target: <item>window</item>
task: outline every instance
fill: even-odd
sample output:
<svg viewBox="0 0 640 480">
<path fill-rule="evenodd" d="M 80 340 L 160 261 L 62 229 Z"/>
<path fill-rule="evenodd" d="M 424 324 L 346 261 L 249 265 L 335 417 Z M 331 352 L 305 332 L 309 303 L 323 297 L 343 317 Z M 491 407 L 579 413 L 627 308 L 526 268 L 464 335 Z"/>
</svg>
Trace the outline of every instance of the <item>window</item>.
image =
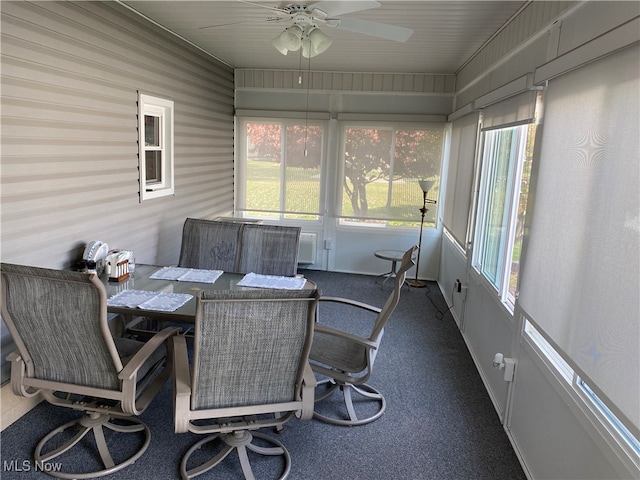
<svg viewBox="0 0 640 480">
<path fill-rule="evenodd" d="M 614 437 L 629 457 L 637 462 L 640 457 L 640 440 L 629 431 L 618 417 L 595 392 L 584 379 L 580 377 L 570 365 L 529 320 L 524 318 L 524 331 L 525 337 L 545 362 L 556 372 L 561 376 L 557 378 L 563 379 L 569 389 L 570 393 L 574 399 L 587 405 L 591 411 L 608 433 Z"/>
<path fill-rule="evenodd" d="M 588 401 L 595 407 L 601 419 L 609 424 L 633 454 L 637 459 L 640 455 L 640 440 L 633 435 L 624 425 L 620 420 L 606 404 L 591 388 L 582 378 L 576 376 L 576 386 L 581 389 Z"/>
<path fill-rule="evenodd" d="M 240 124 L 239 168 L 236 203 L 236 210 L 246 217 L 273 219 L 320 220 L 321 187 L 321 167 L 324 148 L 325 127 L 324 123 L 293 119 L 243 119 Z"/>
<path fill-rule="evenodd" d="M 140 201 L 163 196 L 174 194 L 173 143 L 173 113 L 174 105 L 173 101 L 138 93 L 139 170 L 140 186 Z"/>
<path fill-rule="evenodd" d="M 525 318 L 524 321 L 524 332 L 525 336 L 536 348 L 552 369 L 561 375 L 565 382 L 572 384 L 575 372 L 571 367 L 551 345 L 529 320 Z"/>
<path fill-rule="evenodd" d="M 406 227 L 419 225 L 420 218 L 418 210 L 422 205 L 423 195 L 418 183 L 418 179 L 427 179 L 435 182 L 428 196 L 429 200 L 437 199 L 442 161 L 444 138 L 444 124 L 416 126 L 400 125 L 365 125 L 344 123 L 341 129 L 341 172 L 342 186 L 338 208 L 341 225 L 379 226 L 386 227 Z M 436 208 L 430 208 L 424 223 L 433 228 L 436 224 Z"/>
<path fill-rule="evenodd" d="M 519 262 L 522 243 L 526 205 L 535 131 L 535 124 L 522 125 L 485 131 L 483 137 L 482 167 L 474 250 L 474 267 L 495 287 L 504 303 L 513 311 L 519 268 Z"/>
</svg>

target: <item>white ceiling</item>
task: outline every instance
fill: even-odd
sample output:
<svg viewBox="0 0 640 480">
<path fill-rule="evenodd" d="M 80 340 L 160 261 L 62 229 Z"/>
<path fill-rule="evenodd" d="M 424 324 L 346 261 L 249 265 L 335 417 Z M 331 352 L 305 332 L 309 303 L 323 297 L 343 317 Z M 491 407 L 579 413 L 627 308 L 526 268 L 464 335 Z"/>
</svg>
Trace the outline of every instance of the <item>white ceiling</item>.
<svg viewBox="0 0 640 480">
<path fill-rule="evenodd" d="M 417 73 L 454 73 L 497 31 L 528 1 L 486 1 L 478 0 L 456 1 L 411 1 L 379 0 L 381 7 L 350 13 L 342 16 L 412 28 L 414 33 L 405 44 L 319 25 L 322 31 L 332 38 L 333 43 L 327 51 L 309 60 L 304 58 L 296 51 L 283 56 L 271 44 L 271 40 L 292 23 L 289 19 L 267 20 L 278 16 L 278 12 L 264 7 L 281 7 L 292 4 L 301 5 L 315 3 L 307 0 L 278 2 L 274 1 L 217 0 L 203 1 L 151 1 L 122 0 L 121 2 L 235 68 L 278 69 L 307 69 L 327 71 Z M 358 4 L 357 0 L 340 3 Z"/>
</svg>

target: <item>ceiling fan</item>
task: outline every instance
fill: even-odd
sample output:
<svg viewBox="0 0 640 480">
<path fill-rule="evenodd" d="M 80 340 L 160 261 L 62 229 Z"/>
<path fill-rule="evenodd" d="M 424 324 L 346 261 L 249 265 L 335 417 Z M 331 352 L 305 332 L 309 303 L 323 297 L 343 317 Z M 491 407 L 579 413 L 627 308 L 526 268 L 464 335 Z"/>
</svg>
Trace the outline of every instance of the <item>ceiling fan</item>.
<svg viewBox="0 0 640 480">
<path fill-rule="evenodd" d="M 269 17 L 264 21 L 278 23 L 283 20 L 291 22 L 290 26 L 273 39 L 272 43 L 277 50 L 284 55 L 291 51 L 296 51 L 302 48 L 302 55 L 307 58 L 313 57 L 327 50 L 332 42 L 331 38 L 318 28 L 318 25 L 362 34 L 403 43 L 407 41 L 413 33 L 413 29 L 342 16 L 347 14 L 379 7 L 381 3 L 371 0 L 357 0 L 353 1 L 331 0 L 315 2 L 308 5 L 300 4 L 289 4 L 282 7 L 273 7 L 248 1 L 240 0 L 238 1 L 277 12 L 275 16 Z M 213 28 L 220 25 L 213 25 L 205 28 Z"/>
</svg>

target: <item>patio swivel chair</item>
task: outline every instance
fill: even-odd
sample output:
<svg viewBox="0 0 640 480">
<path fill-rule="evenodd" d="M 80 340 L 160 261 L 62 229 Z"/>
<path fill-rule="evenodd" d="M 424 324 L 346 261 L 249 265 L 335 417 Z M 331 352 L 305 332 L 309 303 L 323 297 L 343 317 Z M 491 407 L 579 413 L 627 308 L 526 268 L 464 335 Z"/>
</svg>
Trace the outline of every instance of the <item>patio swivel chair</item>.
<svg viewBox="0 0 640 480">
<path fill-rule="evenodd" d="M 150 442 L 150 430 L 136 416 L 141 415 L 172 373 L 172 363 L 167 360 L 167 339 L 176 333 L 178 329 L 164 329 L 146 343 L 124 338 L 112 338 L 108 326 L 105 288 L 95 274 L 55 270 L 3 263 L 0 267 L 2 296 L 1 305 L 2 316 L 17 348 L 7 356 L 11 363 L 11 383 L 15 395 L 29 397 L 39 394 L 49 403 L 83 412 L 82 416 L 55 429 L 37 444 L 34 455 L 36 463 L 47 473 L 55 477 L 78 479 L 97 477 L 115 472 L 135 462 L 146 450 Z M 97 449 L 97 455 L 90 454 L 86 448 Z"/>
<path fill-rule="evenodd" d="M 319 380 L 316 394 L 314 418 L 331 424 L 352 426 L 370 423 L 380 417 L 386 409 L 386 400 L 378 390 L 366 383 L 372 373 L 375 358 L 379 349 L 385 326 L 398 303 L 407 272 L 415 264 L 413 257 L 418 248 L 414 246 L 405 252 L 395 278 L 394 288 L 382 308 L 344 298 L 324 296 L 320 298 L 320 308 L 322 314 L 322 303 L 330 302 L 360 309 L 373 314 L 370 334 L 363 336 L 322 324 L 322 315 L 316 324 L 310 360 L 312 371 L 327 378 Z M 343 403 L 342 411 L 338 408 L 323 408 L 323 404 L 332 403 L 327 400 L 334 392 L 341 392 Z M 365 416 L 356 412 L 355 403 L 362 406 L 361 412 L 366 411 Z M 344 321 L 348 322 L 350 317 Z"/>
<path fill-rule="evenodd" d="M 237 452 L 245 479 L 254 479 L 249 455 L 269 455 L 275 465 L 267 464 L 285 479 L 291 468 L 290 454 L 282 443 L 256 430 L 267 427 L 279 428 L 293 416 L 308 420 L 312 417 L 315 379 L 307 361 L 311 345 L 318 294 L 315 289 L 289 290 L 202 291 L 198 300 L 195 324 L 193 358 L 190 367 L 185 336 L 175 336 L 174 357 L 175 432 L 188 432 L 208 435 L 187 451 L 182 460 L 180 470 L 183 479 L 192 478 L 218 466 L 218 473 L 231 466 L 228 461 L 220 465 L 231 452 Z M 264 458 L 257 456 L 263 460 L 256 468 L 266 469 Z M 234 473 L 219 473 L 226 478 Z"/>
</svg>

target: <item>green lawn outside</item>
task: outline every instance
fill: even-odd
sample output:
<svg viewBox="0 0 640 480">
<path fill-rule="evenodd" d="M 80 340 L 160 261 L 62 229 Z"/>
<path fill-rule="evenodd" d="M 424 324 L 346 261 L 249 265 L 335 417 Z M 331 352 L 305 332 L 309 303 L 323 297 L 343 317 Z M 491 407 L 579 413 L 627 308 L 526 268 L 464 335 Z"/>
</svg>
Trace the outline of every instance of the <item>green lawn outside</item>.
<svg viewBox="0 0 640 480">
<path fill-rule="evenodd" d="M 250 210 L 265 211 L 280 211 L 280 164 L 268 161 L 248 160 L 247 165 L 247 206 Z M 320 190 L 320 169 L 289 168 L 287 172 L 288 176 L 286 198 L 286 207 L 287 211 L 304 212 L 316 212 L 318 208 L 317 202 Z M 308 215 L 292 215 L 296 218 L 313 218 Z"/>
<path fill-rule="evenodd" d="M 419 209 L 422 205 L 422 193 L 417 182 L 413 180 L 401 179 L 394 183 L 393 207 L 387 211 L 387 196 L 388 190 L 386 181 L 373 182 L 367 185 L 366 189 L 369 208 L 369 216 L 376 218 L 398 218 L 402 221 L 389 222 L 390 225 L 403 226 L 419 226 L 420 216 Z M 249 160 L 247 164 L 247 207 L 251 210 L 280 210 L 280 165 L 269 161 Z M 318 207 L 317 203 L 320 193 L 320 169 L 288 168 L 287 172 L 288 176 L 286 198 L 288 211 L 302 212 L 317 211 Z M 343 198 L 343 215 L 348 216 L 353 216 L 353 210 L 349 197 L 345 194 Z M 425 221 L 433 224 L 436 209 L 431 207 Z"/>
</svg>

